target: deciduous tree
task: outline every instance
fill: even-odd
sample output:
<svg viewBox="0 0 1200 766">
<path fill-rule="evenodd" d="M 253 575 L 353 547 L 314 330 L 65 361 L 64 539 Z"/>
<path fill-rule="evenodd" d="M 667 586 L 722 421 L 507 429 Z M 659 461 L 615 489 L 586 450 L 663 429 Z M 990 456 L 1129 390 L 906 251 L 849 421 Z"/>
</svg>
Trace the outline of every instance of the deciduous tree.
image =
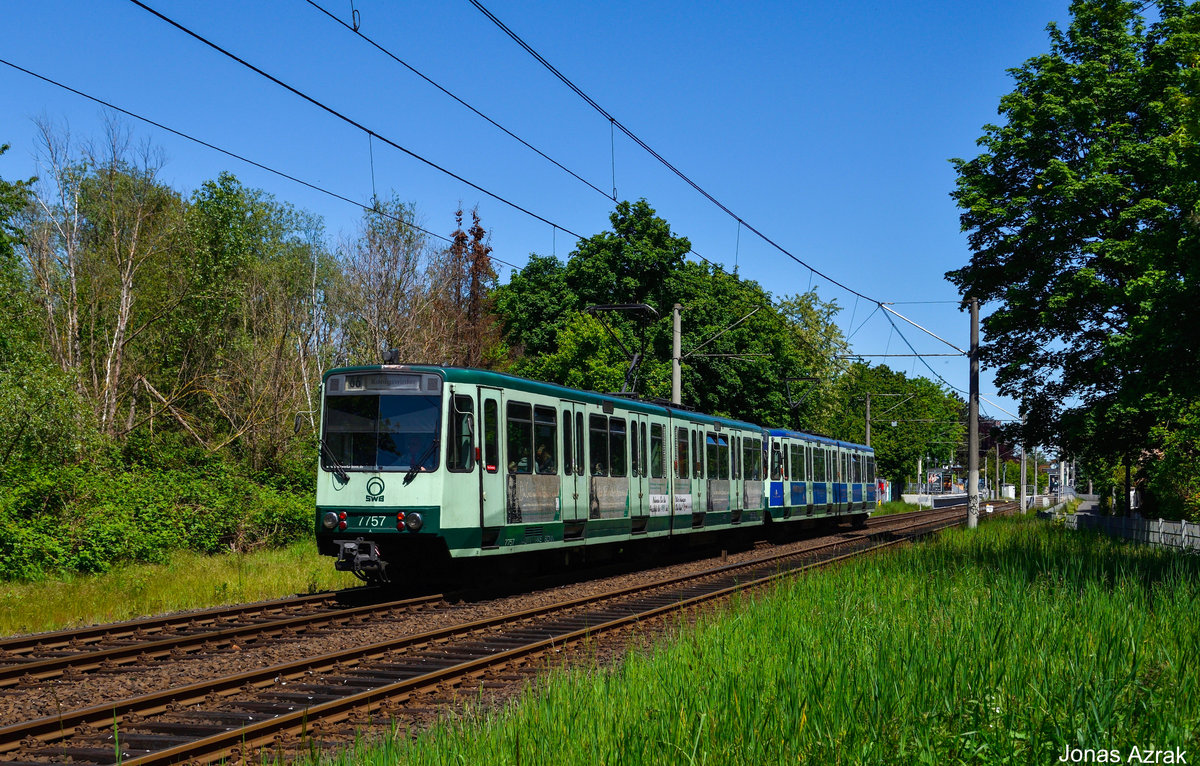
<svg viewBox="0 0 1200 766">
<path fill-rule="evenodd" d="M 986 126 L 978 158 L 953 160 L 958 176 L 955 198 L 973 255 L 968 265 L 947 274 L 966 297 L 978 297 L 991 312 L 983 321 L 982 362 L 995 368 L 1000 392 L 1021 399 L 1028 443 L 1059 444 L 1077 454 L 1138 455 L 1152 444 L 1151 430 L 1200 397 L 1200 220 L 1200 147 L 1195 130 L 1200 42 L 1200 5 L 1168 0 L 1156 3 L 1157 19 L 1150 23 L 1140 13 L 1146 4 L 1116 0 L 1076 0 L 1068 28 L 1049 25 L 1050 50 L 1011 70 L 1017 88 L 1000 100 L 1001 124 Z"/>
</svg>

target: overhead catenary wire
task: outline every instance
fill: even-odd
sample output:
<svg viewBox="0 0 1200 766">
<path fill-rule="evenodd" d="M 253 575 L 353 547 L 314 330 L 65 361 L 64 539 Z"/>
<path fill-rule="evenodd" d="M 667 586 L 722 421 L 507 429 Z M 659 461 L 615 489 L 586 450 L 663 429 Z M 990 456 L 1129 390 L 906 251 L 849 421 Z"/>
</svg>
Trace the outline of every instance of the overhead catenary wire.
<svg viewBox="0 0 1200 766">
<path fill-rule="evenodd" d="M 565 231 L 578 239 L 584 239 L 580 234 L 466 178 L 420 155 L 267 72 L 139 0 L 129 1 L 182 32 L 329 114 L 436 170 L 499 202 L 542 222 Z M 483 12 L 590 104 L 611 120 L 614 127 L 621 129 L 624 134 L 673 171 L 714 204 L 769 244 L 810 271 L 810 275 L 817 274 L 858 297 L 881 306 L 882 302 L 872 298 L 819 271 L 790 252 L 735 214 L 715 198 L 668 162 L 621 123 L 600 107 L 483 7 L 477 0 L 470 0 Z M 957 348 L 893 310 L 888 311 L 951 346 Z"/>
<path fill-rule="evenodd" d="M 313 0 L 305 0 L 308 4 L 370 45 L 438 90 L 541 157 L 603 196 L 610 198 L 609 194 L 528 142 L 434 80 L 361 31 L 356 25 L 349 24 L 321 5 Z M 610 199 L 616 201 L 615 189 Z"/>
<path fill-rule="evenodd" d="M 884 313 L 884 315 L 892 325 L 896 333 L 910 350 L 915 358 L 914 363 L 918 360 L 936 377 L 946 386 L 959 393 L 969 396 L 969 392 L 952 385 L 941 375 L 934 370 L 925 360 L 923 355 L 919 354 L 904 334 L 896 325 L 890 314 L 895 312 Z"/>
<path fill-rule="evenodd" d="M 881 303 L 820 271 L 791 252 L 750 224 L 670 162 L 605 109 L 543 57 L 531 46 L 477 0 L 469 0 L 477 9 L 570 89 L 626 136 L 707 200 L 784 255 L 835 285 L 858 297 L 873 303 Z"/>
<path fill-rule="evenodd" d="M 452 239 L 382 210 L 375 206 L 362 203 L 351 198 L 217 145 L 100 98 L 28 69 L 0 57 L 0 63 L 25 74 L 131 118 L 269 173 L 330 197 L 358 207 L 365 212 L 380 216 L 447 243 L 452 243 Z M 521 268 L 497 257 L 489 255 L 490 260 L 512 268 Z"/>
<path fill-rule="evenodd" d="M 885 303 L 861 292 L 817 269 L 750 224 L 674 165 L 592 98 L 489 10 L 478 0 L 470 0 L 471 4 L 575 94 L 610 122 L 610 126 L 617 129 L 689 186 L 715 206 L 779 252 L 810 271 L 809 289 L 812 290 L 812 275 L 818 275 L 856 297 L 883 307 Z M 910 323 L 939 340 L 948 342 L 893 310 L 892 313 Z"/>
<path fill-rule="evenodd" d="M 329 114 L 436 170 L 497 201 L 548 225 L 554 226 L 582 240 L 582 236 L 568 228 L 532 211 L 525 207 L 483 187 L 407 148 L 358 122 L 328 105 L 270 74 L 180 23 L 138 0 L 128 0 L 132 3 L 189 36 L 256 73 Z"/>
</svg>

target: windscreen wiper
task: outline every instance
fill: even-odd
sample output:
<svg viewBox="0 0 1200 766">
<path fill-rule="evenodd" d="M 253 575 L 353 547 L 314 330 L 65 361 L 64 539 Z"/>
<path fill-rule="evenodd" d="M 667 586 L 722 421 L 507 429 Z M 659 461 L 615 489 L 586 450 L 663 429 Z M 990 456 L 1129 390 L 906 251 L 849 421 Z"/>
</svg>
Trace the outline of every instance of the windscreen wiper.
<svg viewBox="0 0 1200 766">
<path fill-rule="evenodd" d="M 344 484 L 348 482 L 348 475 L 341 464 L 323 439 L 319 438 L 319 444 L 332 466 L 333 471 L 340 481 Z"/>
<path fill-rule="evenodd" d="M 419 472 L 420 468 L 439 446 L 440 442 L 436 437 L 421 456 L 414 462 L 409 471 L 405 475 L 402 483 L 405 487 L 412 481 Z"/>
</svg>

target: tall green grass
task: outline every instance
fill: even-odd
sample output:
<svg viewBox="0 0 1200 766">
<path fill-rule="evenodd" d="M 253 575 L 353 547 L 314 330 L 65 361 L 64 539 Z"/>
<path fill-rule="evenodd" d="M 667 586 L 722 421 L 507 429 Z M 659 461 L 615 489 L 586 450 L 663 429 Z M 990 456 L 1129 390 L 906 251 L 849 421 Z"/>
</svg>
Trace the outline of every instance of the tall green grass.
<svg viewBox="0 0 1200 766">
<path fill-rule="evenodd" d="M 119 620 L 158 613 L 270 599 L 349 586 L 358 582 L 351 574 L 334 571 L 332 558 L 317 555 L 315 542 L 308 540 L 283 548 L 251 552 L 208 555 L 184 551 L 171 553 L 166 564 L 127 564 L 98 575 L 68 575 L 61 580 L 26 583 L 0 582 L 0 635 L 41 631 Z"/>
<path fill-rule="evenodd" d="M 1114 749 L 1181 746 L 1200 759 L 1200 628 L 1200 560 L 1020 519 L 991 521 L 975 531 L 950 531 L 931 544 L 901 550 L 802 577 L 704 618 L 693 628 L 680 623 L 681 637 L 646 653 L 632 651 L 617 668 L 556 673 L 502 712 L 476 708 L 415 737 L 397 736 L 376 749 L 361 745 L 324 761 L 337 764 L 456 763 L 521 764 L 771 764 L 778 763 L 869 764 L 1054 763 L 1066 746 Z"/>
<path fill-rule="evenodd" d="M 920 510 L 920 506 L 914 503 L 908 503 L 901 501 L 888 501 L 879 505 L 870 515 L 877 516 L 892 515 L 902 513 L 914 512 Z"/>
</svg>

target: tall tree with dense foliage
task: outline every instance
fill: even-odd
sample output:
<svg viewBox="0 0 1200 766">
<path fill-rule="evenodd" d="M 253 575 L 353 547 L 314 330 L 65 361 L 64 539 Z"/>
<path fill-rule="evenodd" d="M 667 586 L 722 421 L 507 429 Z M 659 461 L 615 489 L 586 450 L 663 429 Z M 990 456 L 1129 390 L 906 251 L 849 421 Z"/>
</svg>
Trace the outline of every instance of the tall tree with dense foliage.
<svg viewBox="0 0 1200 766">
<path fill-rule="evenodd" d="M 1050 51 L 1011 71 L 1017 87 L 999 103 L 1003 124 L 986 126 L 978 158 L 953 160 L 959 178 L 954 194 L 973 254 L 969 264 L 946 275 L 966 297 L 978 297 L 985 306 L 983 364 L 996 368 L 999 391 L 1021 399 L 1026 443 L 1057 444 L 1086 457 L 1136 459 L 1163 442 L 1153 435 L 1160 426 L 1175 431 L 1176 415 L 1200 399 L 1200 193 L 1200 147 L 1195 130 L 1200 42 L 1200 4 L 1161 0 L 1152 24 L 1141 13 L 1146 4 L 1117 0 L 1079 0 L 1071 5 L 1072 21 L 1066 30 L 1050 24 Z"/>
<path fill-rule="evenodd" d="M 760 285 L 706 263 L 685 260 L 691 245 L 668 226 L 645 200 L 618 203 L 610 218 L 612 228 L 580 241 L 565 263 L 555 258 L 535 256 L 497 292 L 496 305 L 508 347 L 517 355 L 513 371 L 533 378 L 604 391 L 620 390 L 630 361 L 621 349 L 646 352 L 640 368 L 640 394 L 667 399 L 670 395 L 672 332 L 671 312 L 675 302 L 683 305 L 683 403 L 701 411 L 732 416 L 755 422 L 794 425 L 820 431 L 827 423 L 832 362 L 845 344 L 833 320 L 838 308 L 810 293 L 776 302 Z M 797 412 L 789 406 L 787 380 L 796 377 L 820 377 L 822 394 L 807 398 Z M 647 304 L 659 314 L 658 321 L 644 322 L 623 313 L 584 314 L 588 305 Z M 605 323 L 620 341 L 620 347 L 605 328 Z"/>
</svg>

